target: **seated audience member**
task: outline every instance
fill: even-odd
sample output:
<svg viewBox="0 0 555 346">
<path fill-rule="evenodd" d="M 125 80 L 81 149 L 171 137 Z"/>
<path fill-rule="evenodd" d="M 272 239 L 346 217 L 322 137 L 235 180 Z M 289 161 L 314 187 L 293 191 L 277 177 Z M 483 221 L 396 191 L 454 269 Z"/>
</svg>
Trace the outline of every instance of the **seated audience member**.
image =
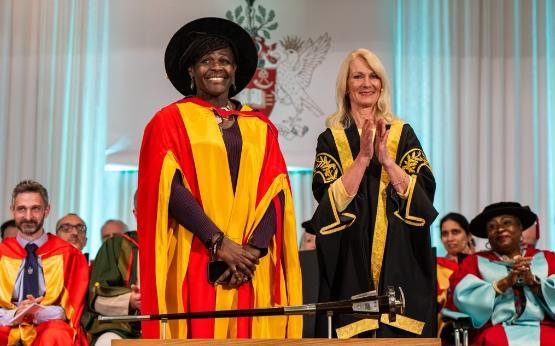
<svg viewBox="0 0 555 346">
<path fill-rule="evenodd" d="M 84 298 L 87 290 L 88 268 L 84 256 L 73 246 L 53 235 L 46 233 L 43 227 L 44 221 L 50 210 L 47 191 L 40 183 L 30 180 L 26 180 L 19 183 L 13 190 L 11 205 L 11 210 L 19 231 L 15 238 L 9 238 L 0 244 L 0 272 L 2 276 L 0 283 L 0 345 L 13 345 L 20 343 L 27 345 L 77 345 L 86 344 L 86 340 L 80 326 L 80 320 L 84 305 Z"/>
<path fill-rule="evenodd" d="M 101 236 L 103 241 L 115 235 L 120 235 L 125 233 L 129 231 L 127 224 L 126 224 L 120 220 L 110 219 L 105 222 L 101 228 Z"/>
<path fill-rule="evenodd" d="M 470 345 L 540 345 L 552 344 L 555 339 L 555 325 L 553 321 L 555 314 L 555 254 L 549 251 L 521 247 L 520 241 L 523 229 L 530 227 L 536 220 L 536 215 L 527 207 L 515 202 L 501 202 L 487 206 L 470 224 L 470 233 L 481 238 L 487 238 L 492 249 L 467 256 L 459 265 L 459 269 L 451 276 L 451 290 L 446 307 L 443 311 L 444 315 L 452 318 L 469 317 L 474 328 L 470 333 Z"/>
<path fill-rule="evenodd" d="M 117 322 L 113 323 L 98 323 L 97 315 L 126 315 L 139 313 L 140 307 L 140 291 L 138 285 L 138 239 L 136 231 L 131 231 L 121 235 L 117 234 L 105 240 L 96 256 L 94 268 L 91 273 L 91 278 L 89 286 L 88 313 L 83 319 L 83 324 L 93 338 L 91 344 L 99 346 L 110 345 L 112 339 L 135 338 L 140 337 L 140 323 Z M 134 198 L 135 208 L 133 212 L 136 216 L 136 192 Z"/>
<path fill-rule="evenodd" d="M 301 238 L 300 251 L 315 250 L 316 248 L 316 237 L 309 220 L 302 223 L 303 230 L 304 229 L 305 230 Z"/>
<path fill-rule="evenodd" d="M 87 242 L 87 227 L 83 219 L 78 215 L 74 213 L 69 213 L 57 221 L 56 226 L 56 235 L 60 238 L 68 242 L 74 246 L 82 252 Z M 89 253 L 83 253 L 88 262 L 89 259 Z"/>
<path fill-rule="evenodd" d="M 539 218 L 533 225 L 525 229 L 522 234 L 522 242 L 524 247 L 529 248 L 535 248 L 540 235 L 540 231 Z"/>
<path fill-rule="evenodd" d="M 1 233 L 1 240 L 5 239 L 9 237 L 14 237 L 17 235 L 18 229 L 17 227 L 14 219 L 10 219 L 2 224 L 0 227 Z"/>
<path fill-rule="evenodd" d="M 449 279 L 452 273 L 458 269 L 458 256 L 461 254 L 470 254 L 474 253 L 474 241 L 469 230 L 469 224 L 466 218 L 461 214 L 452 212 L 444 216 L 440 222 L 440 230 L 441 240 L 447 253 L 446 257 L 437 257 L 437 292 L 438 312 L 445 306 L 449 285 Z M 443 327 L 443 323 L 439 315 L 438 324 L 438 334 L 441 334 Z"/>
<path fill-rule="evenodd" d="M 461 214 L 452 212 L 444 216 L 441 220 L 440 224 L 441 240 L 447 253 L 446 257 L 438 257 L 437 262 L 438 305 L 440 310 L 444 306 L 449 286 L 449 279 L 452 273 L 458 269 L 458 255 L 463 254 L 467 255 L 474 253 L 474 241 L 469 229 L 469 224 L 466 218 Z"/>
<path fill-rule="evenodd" d="M 88 331 L 93 337 L 92 345 L 110 345 L 111 339 L 136 338 L 140 336 L 140 323 L 117 322 L 113 323 L 99 323 L 96 319 L 96 315 L 126 315 L 138 313 L 140 309 L 140 292 L 138 286 L 138 274 L 137 270 L 138 260 L 138 252 L 137 231 L 131 231 L 121 235 L 116 235 L 106 240 L 102 245 L 95 259 L 95 264 L 92 270 L 89 288 L 89 308 L 92 312 L 90 318 L 83 323 Z"/>
<path fill-rule="evenodd" d="M 69 213 L 57 221 L 56 226 L 56 235 L 62 239 L 67 241 L 77 248 L 77 249 L 82 250 L 86 244 L 87 240 L 86 232 L 87 228 L 85 223 L 83 219 L 78 215 L 74 213 Z"/>
</svg>

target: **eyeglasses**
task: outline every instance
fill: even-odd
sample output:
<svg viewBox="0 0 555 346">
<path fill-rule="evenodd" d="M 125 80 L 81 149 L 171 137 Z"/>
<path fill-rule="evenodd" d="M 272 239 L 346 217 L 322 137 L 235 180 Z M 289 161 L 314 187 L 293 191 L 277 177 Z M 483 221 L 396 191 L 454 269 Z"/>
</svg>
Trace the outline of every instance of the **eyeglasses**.
<svg viewBox="0 0 555 346">
<path fill-rule="evenodd" d="M 70 232 L 72 228 L 74 228 L 78 231 L 77 232 L 82 234 L 86 232 L 86 225 L 82 224 L 72 224 L 67 223 L 59 225 L 57 231 L 66 233 Z"/>
</svg>

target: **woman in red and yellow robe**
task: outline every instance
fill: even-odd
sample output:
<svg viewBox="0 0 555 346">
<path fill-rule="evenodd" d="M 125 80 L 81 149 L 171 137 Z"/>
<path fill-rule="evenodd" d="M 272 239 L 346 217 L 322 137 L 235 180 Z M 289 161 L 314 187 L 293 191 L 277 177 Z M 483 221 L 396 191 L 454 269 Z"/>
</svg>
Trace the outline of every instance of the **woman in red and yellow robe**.
<svg viewBox="0 0 555 346">
<path fill-rule="evenodd" d="M 245 106 L 233 112 L 240 130 L 242 143 L 236 191 L 232 187 L 227 154 L 220 127 L 215 119 L 214 111 L 223 112 L 198 98 L 186 98 L 164 108 L 154 116 L 145 129 L 139 163 L 138 220 L 140 252 L 142 314 L 154 314 L 296 305 L 302 303 L 301 276 L 297 250 L 294 211 L 287 171 L 277 140 L 277 130 L 264 115 Z M 244 284 L 237 289 L 226 289 L 223 285 L 212 286 L 207 282 L 206 266 L 210 259 L 205 244 L 171 217 L 169 206 L 172 181 L 178 171 L 184 186 L 188 189 L 210 219 L 227 237 L 239 244 L 246 244 L 272 202 L 276 210 L 275 232 L 268 248 L 268 254 L 261 258 L 251 282 Z M 269 338 L 302 337 L 302 317 L 274 316 L 270 317 L 206 319 L 193 321 L 178 320 L 169 322 L 167 334 L 170 338 L 202 337 L 227 338 L 240 337 Z M 149 338 L 160 337 L 160 322 L 143 322 L 143 336 Z M 280 194 L 284 197 L 282 204 L 279 200 Z"/>
</svg>

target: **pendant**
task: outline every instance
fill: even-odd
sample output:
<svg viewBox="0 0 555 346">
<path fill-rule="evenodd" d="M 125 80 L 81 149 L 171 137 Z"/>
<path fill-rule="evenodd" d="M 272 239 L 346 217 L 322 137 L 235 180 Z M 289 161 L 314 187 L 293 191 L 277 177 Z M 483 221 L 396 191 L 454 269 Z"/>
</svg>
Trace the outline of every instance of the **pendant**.
<svg viewBox="0 0 555 346">
<path fill-rule="evenodd" d="M 32 275 L 33 273 L 33 268 L 32 267 L 28 267 L 27 272 L 28 275 Z"/>
</svg>

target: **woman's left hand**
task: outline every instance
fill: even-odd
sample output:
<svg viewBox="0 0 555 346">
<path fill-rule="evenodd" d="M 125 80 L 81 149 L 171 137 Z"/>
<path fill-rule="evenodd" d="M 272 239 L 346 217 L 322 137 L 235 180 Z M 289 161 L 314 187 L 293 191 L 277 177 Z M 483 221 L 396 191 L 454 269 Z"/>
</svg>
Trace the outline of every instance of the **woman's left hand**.
<svg viewBox="0 0 555 346">
<path fill-rule="evenodd" d="M 248 282 L 252 280 L 252 277 L 245 273 L 237 269 L 234 271 L 230 268 L 228 268 L 217 282 L 225 282 L 228 276 L 231 276 L 229 281 L 223 285 L 228 289 L 238 288 L 243 284 Z M 242 249 L 256 258 L 256 262 L 257 264 L 261 254 L 260 250 L 254 247 L 249 244 L 244 244 L 246 245 L 242 245 Z M 254 270 L 253 268 L 252 275 L 254 275 Z"/>
<path fill-rule="evenodd" d="M 386 127 L 386 122 L 383 118 L 379 118 L 377 122 L 376 129 L 376 134 L 375 143 L 376 147 L 375 151 L 378 159 L 381 165 L 387 167 L 394 163 L 393 159 L 391 158 L 387 149 L 387 139 L 390 131 Z"/>
<path fill-rule="evenodd" d="M 258 259 L 260 258 L 261 252 L 260 250 L 249 244 L 245 244 L 242 246 L 244 250 L 250 253 Z"/>
<path fill-rule="evenodd" d="M 228 283 L 224 284 L 227 288 L 237 288 L 245 282 L 248 282 L 252 277 L 258 263 L 258 257 L 247 251 L 240 245 L 224 236 L 221 247 L 216 251 L 216 259 L 223 260 L 230 267 L 218 278 L 217 283 L 226 282 L 229 277 Z"/>
</svg>

